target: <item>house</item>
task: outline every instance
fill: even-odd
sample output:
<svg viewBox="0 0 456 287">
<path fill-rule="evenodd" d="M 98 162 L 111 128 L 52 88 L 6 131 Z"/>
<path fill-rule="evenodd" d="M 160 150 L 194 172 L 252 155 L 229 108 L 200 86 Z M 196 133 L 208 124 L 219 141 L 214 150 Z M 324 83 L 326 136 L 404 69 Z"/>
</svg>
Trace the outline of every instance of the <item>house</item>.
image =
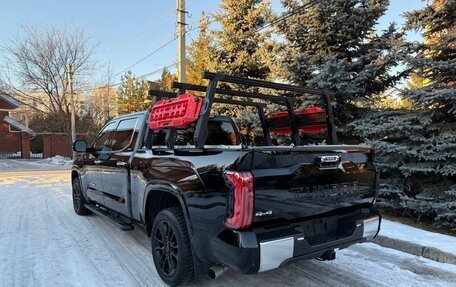
<svg viewBox="0 0 456 287">
<path fill-rule="evenodd" d="M 16 99 L 6 94 L 0 92 L 0 158 L 5 157 L 22 157 L 26 158 L 30 157 L 29 147 L 30 143 L 29 138 L 35 133 L 31 130 L 18 121 L 10 117 L 10 112 L 18 108 L 20 104 Z M 24 148 L 28 148 L 28 152 L 24 153 Z"/>
</svg>

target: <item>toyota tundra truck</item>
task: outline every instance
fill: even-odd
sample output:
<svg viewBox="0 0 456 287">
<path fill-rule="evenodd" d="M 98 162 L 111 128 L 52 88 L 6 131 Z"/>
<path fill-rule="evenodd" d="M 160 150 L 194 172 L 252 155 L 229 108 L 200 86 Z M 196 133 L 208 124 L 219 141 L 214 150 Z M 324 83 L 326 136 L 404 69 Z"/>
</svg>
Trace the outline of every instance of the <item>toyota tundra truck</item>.
<svg viewBox="0 0 456 287">
<path fill-rule="evenodd" d="M 150 238 L 152 255 L 156 270 L 163 281 L 170 286 L 186 284 L 194 278 L 207 274 L 214 279 L 229 268 L 245 274 L 254 274 L 281 267 L 292 261 L 307 259 L 332 260 L 336 258 L 336 251 L 354 244 L 372 240 L 380 230 L 381 217 L 375 205 L 378 188 L 378 175 L 373 159 L 373 151 L 369 146 L 337 144 L 336 133 L 331 103 L 331 92 L 216 73 L 204 72 L 203 77 L 209 81 L 206 87 L 174 82 L 176 92 L 150 91 L 155 100 L 151 110 L 117 117 L 107 123 L 91 143 L 80 140 L 73 142 L 73 150 L 79 153 L 72 167 L 72 192 L 74 209 L 77 215 L 98 214 L 127 232 L 140 225 Z M 236 106 L 258 114 L 258 126 L 262 131 L 262 139 L 254 145 L 240 134 L 232 118 L 211 113 L 215 105 Z M 298 110 L 295 105 L 301 105 L 310 97 L 321 99 L 322 104 Z M 271 103 L 283 109 L 271 113 Z M 316 140 L 317 134 L 325 137 L 320 141 Z"/>
</svg>

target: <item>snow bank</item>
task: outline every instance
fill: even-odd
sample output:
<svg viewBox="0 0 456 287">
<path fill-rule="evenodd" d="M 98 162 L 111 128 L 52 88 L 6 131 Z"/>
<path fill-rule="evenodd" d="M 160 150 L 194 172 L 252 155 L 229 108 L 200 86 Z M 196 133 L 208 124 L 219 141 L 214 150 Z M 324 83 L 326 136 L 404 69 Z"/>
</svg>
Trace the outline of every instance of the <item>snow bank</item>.
<svg viewBox="0 0 456 287">
<path fill-rule="evenodd" d="M 70 169 L 73 161 L 69 158 L 58 155 L 50 158 L 42 159 L 0 159 L 0 171 L 17 171 L 40 170 L 68 169 Z"/>
<path fill-rule="evenodd" d="M 66 165 L 71 165 L 72 163 L 72 159 L 70 158 L 65 157 L 58 155 L 56 156 L 42 160 L 42 162 L 46 164 L 51 163 L 49 164 Z"/>
<path fill-rule="evenodd" d="M 413 243 L 423 246 L 433 247 L 448 253 L 456 254 L 456 237 L 441 234 L 427 231 L 409 226 L 407 225 L 383 219 L 381 227 L 380 235 Z"/>
</svg>

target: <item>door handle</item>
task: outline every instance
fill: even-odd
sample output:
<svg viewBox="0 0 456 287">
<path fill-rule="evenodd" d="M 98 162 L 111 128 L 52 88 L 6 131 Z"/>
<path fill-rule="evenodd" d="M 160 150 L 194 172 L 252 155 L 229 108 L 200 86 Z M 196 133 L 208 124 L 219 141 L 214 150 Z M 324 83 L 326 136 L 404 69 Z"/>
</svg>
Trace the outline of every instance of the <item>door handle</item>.
<svg viewBox="0 0 456 287">
<path fill-rule="evenodd" d="M 115 164 L 119 167 L 127 167 L 128 163 L 127 162 L 119 161 Z"/>
<path fill-rule="evenodd" d="M 93 162 L 97 165 L 101 164 L 103 162 L 100 160 L 96 160 Z"/>
</svg>

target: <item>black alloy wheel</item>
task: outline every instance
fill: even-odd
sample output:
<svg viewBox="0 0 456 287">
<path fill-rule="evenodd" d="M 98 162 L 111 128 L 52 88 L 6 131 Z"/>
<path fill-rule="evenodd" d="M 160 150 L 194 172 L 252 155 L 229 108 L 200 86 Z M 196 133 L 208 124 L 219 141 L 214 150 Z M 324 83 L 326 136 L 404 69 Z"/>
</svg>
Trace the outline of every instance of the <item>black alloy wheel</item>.
<svg viewBox="0 0 456 287">
<path fill-rule="evenodd" d="M 157 244 L 154 251 L 159 259 L 159 266 L 165 275 L 172 276 L 176 271 L 178 263 L 178 248 L 176 236 L 175 232 L 172 227 L 169 223 L 165 221 L 161 221 L 158 226 L 154 234 Z"/>
<path fill-rule="evenodd" d="M 84 197 L 82 193 L 82 189 L 79 180 L 79 178 L 75 178 L 73 181 L 72 186 L 72 190 L 73 206 L 76 214 L 81 215 L 87 215 L 91 213 L 91 211 L 86 208 L 85 205 L 86 202 Z"/>
<path fill-rule="evenodd" d="M 157 271 L 161 279 L 170 286 L 184 285 L 193 280 L 194 276 L 193 257 L 185 219 L 180 208 L 172 207 L 161 211 L 157 216 L 154 221 L 151 234 L 151 243 L 153 260 Z"/>
</svg>

